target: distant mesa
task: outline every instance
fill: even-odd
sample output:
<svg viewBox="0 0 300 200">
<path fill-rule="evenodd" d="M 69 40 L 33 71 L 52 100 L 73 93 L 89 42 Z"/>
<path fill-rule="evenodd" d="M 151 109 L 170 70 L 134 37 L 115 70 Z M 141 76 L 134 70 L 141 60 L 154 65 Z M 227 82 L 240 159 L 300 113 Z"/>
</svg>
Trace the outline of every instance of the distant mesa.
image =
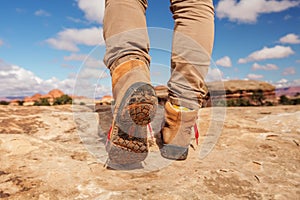
<svg viewBox="0 0 300 200">
<path fill-rule="evenodd" d="M 97 105 L 111 105 L 114 101 L 113 97 L 110 95 L 107 95 L 103 96 L 100 100 L 96 100 L 95 103 Z"/>
<path fill-rule="evenodd" d="M 282 95 L 284 95 L 288 97 L 295 97 L 300 95 L 300 86 L 290 86 L 292 87 L 276 88 L 276 96 L 279 97 Z"/>
<path fill-rule="evenodd" d="M 206 88 L 207 86 L 209 92 L 204 101 L 203 106 L 207 107 L 212 106 L 212 98 L 216 102 L 223 100 L 226 100 L 227 105 L 234 104 L 234 103 L 244 105 L 242 104 L 249 105 L 263 105 L 267 103 L 272 105 L 277 104 L 277 100 L 275 90 L 275 86 L 265 82 L 252 80 L 228 80 L 230 81 L 216 82 L 211 82 L 207 83 Z M 155 90 L 160 103 L 160 104 L 164 104 L 168 97 L 168 87 L 161 85 L 155 87 Z M 224 105 L 225 102 L 218 102 Z"/>
<path fill-rule="evenodd" d="M 208 88 L 211 88 L 211 90 L 221 90 L 224 84 L 224 89 L 225 89 L 227 93 L 235 93 L 241 91 L 259 91 L 257 90 L 266 91 L 275 91 L 275 86 L 272 85 L 266 82 L 253 80 L 230 80 L 226 81 L 221 82 L 223 83 L 217 82 L 210 82 L 207 84 Z"/>
<path fill-rule="evenodd" d="M 206 106 L 212 106 L 212 101 L 214 101 L 214 106 L 217 104 L 222 104 L 222 100 L 226 101 L 227 106 L 254 106 L 269 105 L 273 105 L 277 104 L 277 100 L 275 90 L 275 86 L 272 85 L 266 82 L 253 80 L 228 80 L 230 81 L 218 82 L 213 82 L 207 83 L 207 85 L 209 92 L 206 98 L 206 103 L 205 101 Z"/>
</svg>

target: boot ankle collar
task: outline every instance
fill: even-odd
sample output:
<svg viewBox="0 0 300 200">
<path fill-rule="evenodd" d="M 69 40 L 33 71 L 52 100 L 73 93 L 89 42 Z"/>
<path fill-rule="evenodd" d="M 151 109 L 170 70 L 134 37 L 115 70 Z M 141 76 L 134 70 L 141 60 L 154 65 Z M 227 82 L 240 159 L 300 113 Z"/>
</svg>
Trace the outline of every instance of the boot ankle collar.
<svg viewBox="0 0 300 200">
<path fill-rule="evenodd" d="M 124 63 L 130 60 L 139 60 L 143 62 L 143 64 L 145 64 L 149 69 L 149 61 L 146 59 L 138 55 L 130 55 L 126 56 L 119 58 L 113 63 L 109 69 L 110 69 L 110 73 L 112 77 L 112 75 L 113 71 L 120 65 L 123 63 Z"/>
</svg>

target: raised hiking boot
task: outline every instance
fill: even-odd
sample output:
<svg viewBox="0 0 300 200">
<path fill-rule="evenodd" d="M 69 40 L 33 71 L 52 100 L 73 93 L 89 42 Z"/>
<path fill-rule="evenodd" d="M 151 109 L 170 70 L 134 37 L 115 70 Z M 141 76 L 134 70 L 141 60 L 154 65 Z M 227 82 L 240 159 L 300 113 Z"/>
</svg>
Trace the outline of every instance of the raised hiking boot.
<svg viewBox="0 0 300 200">
<path fill-rule="evenodd" d="M 109 164 L 116 166 L 116 165 L 123 166 L 134 164 L 142 161 L 146 158 L 148 153 L 147 134 L 147 124 L 149 124 L 154 117 L 158 102 L 154 89 L 150 82 L 149 68 L 143 61 L 134 59 L 123 62 L 114 69 L 112 75 L 113 94 L 115 101 L 114 113 L 112 126 L 108 134 L 108 141 L 106 147 L 109 159 Z"/>
<path fill-rule="evenodd" d="M 190 144 L 192 129 L 196 123 L 197 115 L 197 110 L 191 110 L 187 108 L 177 106 L 173 106 L 169 101 L 165 105 L 165 124 L 161 131 L 162 135 L 163 146 L 160 150 L 163 157 L 168 159 L 177 160 L 185 160 L 187 157 Z M 198 130 L 197 133 L 198 135 Z"/>
</svg>

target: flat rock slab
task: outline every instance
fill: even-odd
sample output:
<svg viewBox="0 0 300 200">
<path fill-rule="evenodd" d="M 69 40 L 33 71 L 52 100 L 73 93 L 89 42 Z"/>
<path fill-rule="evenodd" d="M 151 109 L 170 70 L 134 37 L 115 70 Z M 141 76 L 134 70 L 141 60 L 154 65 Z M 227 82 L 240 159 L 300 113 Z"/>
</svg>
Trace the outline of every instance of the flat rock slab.
<svg viewBox="0 0 300 200">
<path fill-rule="evenodd" d="M 41 200 L 52 199 L 179 199 L 299 199 L 300 193 L 300 132 L 299 128 L 300 120 L 300 106 L 253 107 L 233 108 L 227 108 L 225 120 L 222 124 L 223 129 L 215 147 L 204 159 L 199 159 L 201 144 L 205 139 L 211 123 L 214 119 L 212 115 L 212 108 L 206 108 L 199 111 L 200 146 L 194 145 L 195 151 L 191 148 L 188 160 L 179 162 L 170 162 L 158 170 L 146 172 L 142 171 L 119 171 L 105 169 L 97 156 L 92 154 L 85 144 L 81 140 L 76 120 L 85 119 L 90 119 L 91 123 L 81 123 L 81 131 L 92 129 L 97 133 L 97 124 L 92 122 L 100 119 L 96 113 L 88 113 L 89 109 L 84 111 L 87 116 L 75 117 L 71 107 L 67 106 L 37 107 L 24 107 L 0 106 L 0 199 L 37 199 Z M 103 145 L 99 134 L 90 135 L 86 131 L 85 138 L 91 144 Z M 96 150 L 103 146 L 90 146 Z M 91 142 L 99 139 L 99 143 Z M 157 162 L 154 158 L 153 162 Z"/>
</svg>

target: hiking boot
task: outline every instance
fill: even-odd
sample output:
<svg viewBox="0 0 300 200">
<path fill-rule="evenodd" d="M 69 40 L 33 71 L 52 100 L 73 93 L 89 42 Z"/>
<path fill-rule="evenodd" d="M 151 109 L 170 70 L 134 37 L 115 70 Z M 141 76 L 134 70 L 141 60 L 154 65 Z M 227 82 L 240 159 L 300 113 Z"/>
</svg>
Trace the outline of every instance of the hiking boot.
<svg viewBox="0 0 300 200">
<path fill-rule="evenodd" d="M 187 157 L 190 144 L 192 129 L 196 123 L 197 115 L 197 111 L 186 108 L 173 105 L 168 101 L 165 105 L 165 124 L 162 130 L 162 137 L 163 145 L 160 150 L 163 157 L 168 159 L 177 160 L 185 160 Z"/>
<path fill-rule="evenodd" d="M 128 165 L 140 162 L 146 158 L 148 153 L 147 134 L 147 126 L 154 117 L 158 101 L 153 87 L 150 82 L 149 68 L 143 61 L 136 59 L 128 60 L 118 65 L 112 72 L 112 80 L 113 94 L 115 101 L 113 120 L 111 128 L 108 134 L 108 138 L 106 147 L 107 153 L 108 151 L 109 162 L 114 165 Z"/>
</svg>

